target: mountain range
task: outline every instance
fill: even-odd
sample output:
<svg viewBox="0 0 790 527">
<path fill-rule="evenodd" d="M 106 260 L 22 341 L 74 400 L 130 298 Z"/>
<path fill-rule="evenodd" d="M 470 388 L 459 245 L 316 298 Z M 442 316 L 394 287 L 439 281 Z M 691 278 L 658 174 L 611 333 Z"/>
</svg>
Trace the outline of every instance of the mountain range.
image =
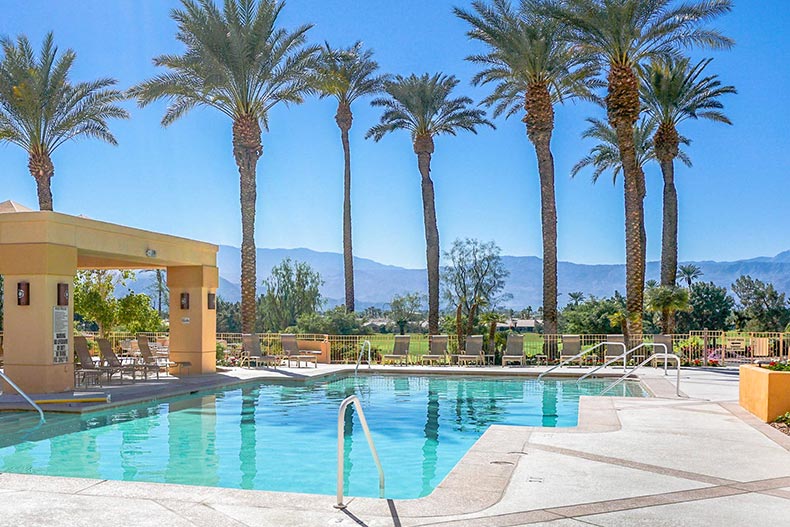
<svg viewBox="0 0 790 527">
<path fill-rule="evenodd" d="M 394 295 L 427 290 L 425 269 L 410 269 L 381 263 L 365 258 L 355 258 L 355 289 L 358 310 L 372 305 L 383 307 Z M 686 262 L 698 265 L 704 274 L 701 279 L 728 288 L 740 276 L 746 274 L 773 284 L 781 292 L 790 293 L 790 250 L 771 257 L 761 257 L 744 260 L 725 262 L 708 261 Z M 269 275 L 271 268 L 287 257 L 306 262 L 319 272 L 324 282 L 321 291 L 329 308 L 342 302 L 344 295 L 342 254 L 300 249 L 257 249 L 257 271 L 259 283 Z M 625 265 L 596 265 L 558 262 L 560 302 L 561 306 L 568 302 L 568 292 L 581 291 L 587 295 L 610 296 L 617 290 L 625 292 Z M 519 309 L 529 306 L 536 307 L 541 306 L 541 259 L 533 256 L 502 256 L 503 265 L 510 271 L 505 290 L 513 296 L 504 307 Z M 239 301 L 240 250 L 236 247 L 220 246 L 218 257 L 220 276 L 219 296 L 230 301 Z M 141 273 L 132 289 L 137 291 L 146 290 L 154 279 L 152 273 Z M 647 279 L 659 279 L 659 262 L 649 262 L 647 266 Z"/>
</svg>

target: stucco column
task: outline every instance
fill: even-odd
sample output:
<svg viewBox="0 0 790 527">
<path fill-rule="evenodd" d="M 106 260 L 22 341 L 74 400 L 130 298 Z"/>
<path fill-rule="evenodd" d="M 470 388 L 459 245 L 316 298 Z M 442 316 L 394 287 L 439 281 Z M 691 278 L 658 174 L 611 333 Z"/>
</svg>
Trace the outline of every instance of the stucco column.
<svg viewBox="0 0 790 527">
<path fill-rule="evenodd" d="M 189 374 L 215 373 L 216 369 L 216 309 L 209 309 L 208 300 L 209 294 L 215 295 L 218 284 L 218 268 L 210 266 L 179 266 L 167 268 L 167 282 L 170 293 L 170 360 L 176 362 L 190 362 Z M 182 305 L 182 298 L 184 294 L 188 295 L 188 307 Z"/>
<path fill-rule="evenodd" d="M 4 244 L 0 253 L 0 274 L 4 274 L 4 337 L 3 341 L 5 372 L 20 388 L 29 393 L 51 393 L 72 390 L 74 386 L 73 341 L 73 302 L 71 296 L 77 268 L 77 248 L 47 243 L 33 244 Z M 65 339 L 56 344 L 54 330 L 56 311 L 66 323 Z M 29 305 L 18 305 L 17 296 L 18 284 L 25 284 L 29 294 Z M 58 306 L 58 284 L 68 284 L 68 306 Z M 3 385 L 5 393 L 13 393 L 9 386 Z M 62 351 L 56 355 L 55 348 L 58 343 Z M 65 340 L 68 349 L 62 349 Z"/>
</svg>

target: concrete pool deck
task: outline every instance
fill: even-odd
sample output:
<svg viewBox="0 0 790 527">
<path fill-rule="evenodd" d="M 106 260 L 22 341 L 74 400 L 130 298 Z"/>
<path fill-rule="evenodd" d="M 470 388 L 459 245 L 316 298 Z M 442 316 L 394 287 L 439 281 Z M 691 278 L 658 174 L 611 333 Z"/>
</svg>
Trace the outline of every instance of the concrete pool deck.
<svg viewBox="0 0 790 527">
<path fill-rule="evenodd" d="M 735 370 L 682 370 L 682 398 L 675 397 L 674 374 L 664 378 L 662 370 L 640 369 L 640 379 L 655 394 L 655 398 L 582 397 L 578 428 L 491 426 L 430 496 L 415 500 L 381 500 L 349 497 L 346 511 L 334 510 L 334 497 L 176 485 L 9 474 L 0 474 L 0 525 L 85 526 L 107 525 L 238 526 L 342 525 L 397 526 L 509 526 L 524 525 L 577 526 L 782 525 L 790 510 L 790 439 L 737 407 L 738 377 Z M 317 369 L 284 369 L 280 371 L 237 371 L 161 383 L 157 389 L 151 382 L 113 390 L 113 402 L 131 402 L 141 395 L 133 386 L 149 385 L 164 397 L 179 389 L 182 393 L 259 378 L 309 377 L 344 371 L 349 367 L 323 365 Z M 535 374 L 543 369 L 416 368 L 414 372 Z M 373 368 L 378 371 L 411 371 L 401 367 Z M 561 371 L 578 375 L 580 368 Z"/>
</svg>

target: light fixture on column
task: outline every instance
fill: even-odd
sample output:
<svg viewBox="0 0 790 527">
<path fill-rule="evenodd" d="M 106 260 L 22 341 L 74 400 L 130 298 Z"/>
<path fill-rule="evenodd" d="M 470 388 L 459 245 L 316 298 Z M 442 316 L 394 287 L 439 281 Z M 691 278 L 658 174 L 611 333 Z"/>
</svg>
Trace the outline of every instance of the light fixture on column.
<svg viewBox="0 0 790 527">
<path fill-rule="evenodd" d="M 57 283 L 57 306 L 69 306 L 69 285 L 66 283 Z"/>
<path fill-rule="evenodd" d="M 189 293 L 183 292 L 185 293 L 181 293 L 180 298 L 180 306 L 182 310 L 188 310 L 189 308 L 190 301 L 189 300 Z"/>
<path fill-rule="evenodd" d="M 153 249 L 149 248 L 145 250 L 145 255 L 150 258 L 155 258 L 157 255 L 157 251 Z"/>
<path fill-rule="evenodd" d="M 21 282 L 17 284 L 17 302 L 19 306 L 28 306 L 30 303 L 30 286 L 28 282 Z"/>
<path fill-rule="evenodd" d="M 216 294 L 214 293 L 208 293 L 207 299 L 208 307 L 209 310 L 215 310 L 216 308 Z"/>
</svg>

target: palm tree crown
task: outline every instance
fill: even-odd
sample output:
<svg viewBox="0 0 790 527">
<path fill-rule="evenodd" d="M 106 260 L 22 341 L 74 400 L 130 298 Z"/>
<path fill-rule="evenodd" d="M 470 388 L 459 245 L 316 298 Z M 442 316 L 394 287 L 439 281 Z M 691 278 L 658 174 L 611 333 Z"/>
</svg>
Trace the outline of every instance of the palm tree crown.
<svg viewBox="0 0 790 527">
<path fill-rule="evenodd" d="M 378 63 L 374 60 L 372 50 L 362 48 L 362 43 L 358 41 L 349 48 L 334 49 L 327 42 L 322 49 L 315 69 L 314 86 L 321 97 L 333 96 L 340 105 L 349 105 L 359 98 L 376 94 L 381 91 L 382 83 L 386 76 L 377 74 L 379 67 Z"/>
<path fill-rule="evenodd" d="M 450 94 L 459 83 L 457 77 L 440 74 L 431 75 L 425 74 L 418 76 L 414 74 L 405 77 L 400 75 L 384 82 L 383 89 L 389 97 L 379 98 L 372 101 L 371 105 L 385 108 L 380 123 L 369 130 L 365 137 L 380 141 L 387 133 L 399 130 L 405 130 L 410 132 L 417 148 L 416 142 L 442 134 L 456 135 L 459 129 L 475 133 L 478 125 L 495 126 L 485 118 L 485 111 L 470 107 L 474 102 L 468 97 L 450 98 Z"/>
<path fill-rule="evenodd" d="M 687 264 L 683 265 L 680 265 L 678 269 L 677 280 L 684 280 L 687 284 L 689 289 L 691 288 L 693 281 L 703 276 L 703 272 L 697 265 L 693 264 Z"/>
<path fill-rule="evenodd" d="M 171 15 L 178 25 L 177 39 L 188 49 L 183 55 L 161 55 L 154 59 L 154 64 L 170 70 L 140 84 L 130 91 L 142 106 L 163 98 L 171 102 L 162 120 L 162 124 L 167 126 L 196 106 L 210 106 L 234 119 L 244 116 L 250 116 L 260 120 L 267 127 L 269 110 L 280 102 L 301 103 L 309 87 L 307 72 L 314 63 L 317 47 L 305 45 L 307 32 L 313 26 L 303 25 L 290 32 L 276 26 L 276 22 L 285 3 L 272 0 L 225 0 L 222 11 L 211 0 L 182 0 L 183 8 L 172 10 Z"/>
<path fill-rule="evenodd" d="M 19 36 L 16 41 L 6 38 L 0 39 L 3 55 L 0 65 L 0 141 L 18 145 L 29 154 L 29 171 L 38 184 L 39 205 L 42 210 L 52 210 L 50 179 L 55 174 L 51 156 L 54 151 L 69 140 L 82 137 L 96 138 L 114 145 L 118 143 L 109 128 L 108 119 L 129 117 L 127 111 L 115 104 L 126 98 L 122 92 L 108 88 L 116 84 L 116 79 L 106 78 L 72 84 L 68 77 L 76 57 L 75 51 L 67 50 L 59 56 L 52 32 L 45 36 L 38 58 L 26 36 Z"/>
</svg>

